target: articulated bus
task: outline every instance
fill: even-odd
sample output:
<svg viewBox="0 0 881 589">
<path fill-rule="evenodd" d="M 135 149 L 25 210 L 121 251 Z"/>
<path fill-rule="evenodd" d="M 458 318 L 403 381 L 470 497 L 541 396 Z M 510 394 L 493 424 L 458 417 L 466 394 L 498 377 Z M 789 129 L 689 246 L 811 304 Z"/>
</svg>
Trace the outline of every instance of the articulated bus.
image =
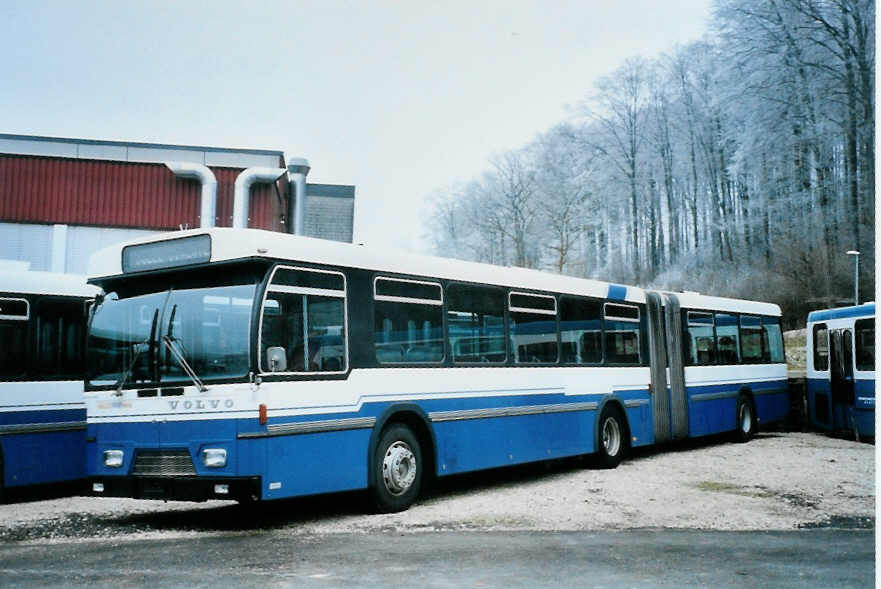
<svg viewBox="0 0 881 589">
<path fill-rule="evenodd" d="M 89 303 L 100 290 L 87 284 L 84 276 L 28 271 L 1 271 L 0 276 L 0 496 L 5 488 L 86 479 L 85 447 L 86 413 L 83 396 L 84 356 L 87 310 Z"/>
<path fill-rule="evenodd" d="M 604 466 L 615 467 L 631 447 L 728 432 L 746 442 L 761 424 L 785 418 L 788 404 L 779 308 L 771 304 L 678 293 L 649 292 L 636 288 L 521 269 L 373 251 L 366 247 L 249 229 L 209 229 L 155 236 L 99 251 L 90 261 L 90 280 L 106 292 L 95 304 L 88 335 L 87 366 L 88 460 L 96 495 L 201 500 L 211 498 L 272 499 L 366 488 L 379 511 L 403 510 L 413 503 L 425 478 L 596 452 Z"/>
<path fill-rule="evenodd" d="M 807 321 L 807 385 L 808 417 L 811 425 L 831 433 L 842 432 L 853 433 L 856 438 L 875 438 L 875 302 L 854 306 L 816 311 L 809 313 Z"/>
</svg>

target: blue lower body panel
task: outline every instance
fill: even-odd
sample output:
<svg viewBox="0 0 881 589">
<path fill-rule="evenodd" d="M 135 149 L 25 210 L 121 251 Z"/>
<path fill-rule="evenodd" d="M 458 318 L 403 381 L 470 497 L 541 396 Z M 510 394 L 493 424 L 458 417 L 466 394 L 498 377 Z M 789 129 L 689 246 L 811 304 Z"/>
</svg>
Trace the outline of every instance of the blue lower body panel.
<svg viewBox="0 0 881 589">
<path fill-rule="evenodd" d="M 86 467 L 85 444 L 86 439 L 85 422 L 86 418 L 84 409 L 73 410 L 10 412 L 0 414 L 0 450 L 2 458 L 2 486 L 10 487 L 71 481 L 85 478 L 87 474 Z"/>
<path fill-rule="evenodd" d="M 831 393 L 831 387 L 829 379 L 807 379 L 807 390 L 808 414 L 810 424 L 814 427 L 829 432 L 844 432 L 855 433 L 862 437 L 875 437 L 875 384 L 874 379 L 855 380 L 853 384 L 854 391 L 853 402 L 837 402 Z"/>
</svg>

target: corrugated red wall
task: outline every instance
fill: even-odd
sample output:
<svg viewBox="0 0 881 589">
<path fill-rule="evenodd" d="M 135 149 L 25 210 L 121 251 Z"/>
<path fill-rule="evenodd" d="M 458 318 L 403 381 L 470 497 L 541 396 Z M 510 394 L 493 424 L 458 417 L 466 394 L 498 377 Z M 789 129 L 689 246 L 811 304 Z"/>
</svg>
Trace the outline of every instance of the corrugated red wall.
<svg viewBox="0 0 881 589">
<path fill-rule="evenodd" d="M 54 223 L 175 230 L 182 225 L 198 228 L 201 192 L 199 181 L 176 178 L 163 164 L 123 162 L 0 154 L 0 222 Z M 251 188 L 250 218 L 249 227 L 280 231 L 284 231 L 281 217 L 286 208 L 286 202 L 281 202 L 273 184 L 256 184 Z M 244 168 L 210 167 L 218 182 L 218 193 L 215 226 L 231 226 L 235 178 Z M 284 178 L 279 184 L 279 191 L 286 200 L 287 188 Z"/>
</svg>

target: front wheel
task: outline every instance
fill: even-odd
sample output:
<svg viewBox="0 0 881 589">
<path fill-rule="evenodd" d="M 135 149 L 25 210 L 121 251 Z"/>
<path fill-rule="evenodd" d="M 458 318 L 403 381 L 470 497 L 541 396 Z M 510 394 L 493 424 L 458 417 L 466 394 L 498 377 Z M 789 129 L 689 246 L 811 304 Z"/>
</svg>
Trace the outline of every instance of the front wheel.
<svg viewBox="0 0 881 589">
<path fill-rule="evenodd" d="M 403 511 L 413 504 L 420 490 L 423 468 L 421 449 L 418 440 L 409 427 L 402 424 L 394 424 L 384 430 L 377 445 L 373 460 L 373 483 L 371 490 L 373 501 L 378 511 L 386 513 Z"/>
<path fill-rule="evenodd" d="M 605 407 L 602 412 L 599 423 L 598 446 L 600 463 L 605 468 L 616 468 L 623 458 L 627 449 L 627 433 L 625 420 L 619 411 L 613 407 Z"/>
<path fill-rule="evenodd" d="M 737 421 L 737 429 L 735 433 L 737 441 L 743 443 L 750 441 L 755 434 L 756 428 L 756 416 L 754 407 L 749 398 L 741 394 L 738 398 L 736 413 Z"/>
</svg>

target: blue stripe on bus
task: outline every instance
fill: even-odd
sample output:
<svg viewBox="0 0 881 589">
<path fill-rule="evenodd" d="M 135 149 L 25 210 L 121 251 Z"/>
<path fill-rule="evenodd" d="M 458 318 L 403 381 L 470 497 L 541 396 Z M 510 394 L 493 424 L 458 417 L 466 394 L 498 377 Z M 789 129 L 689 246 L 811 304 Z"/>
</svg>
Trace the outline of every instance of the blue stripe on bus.
<svg viewBox="0 0 881 589">
<path fill-rule="evenodd" d="M 875 313 L 875 303 L 868 303 L 859 306 L 855 306 L 832 309 L 820 310 L 809 313 L 808 318 L 809 323 L 814 322 L 853 317 L 872 317 Z"/>
<path fill-rule="evenodd" d="M 608 290 L 607 298 L 610 300 L 614 300 L 621 301 L 626 300 L 627 292 L 627 287 L 622 285 L 610 284 Z"/>
<path fill-rule="evenodd" d="M 435 444 L 435 472 L 440 476 L 489 468 L 590 453 L 596 451 L 596 422 L 604 403 L 614 398 L 624 404 L 633 447 L 654 443 L 652 400 L 646 388 L 603 394 L 566 395 L 559 391 L 540 394 L 516 394 L 496 397 L 478 396 L 451 399 L 393 400 L 364 403 L 359 412 L 335 412 L 316 415 L 270 417 L 267 425 L 279 426 L 341 420 L 352 427 L 317 432 L 292 428 L 293 435 L 263 436 L 252 434 L 268 431 L 253 418 L 152 422 L 114 422 L 89 425 L 89 474 L 95 476 L 123 476 L 130 472 L 137 449 L 186 449 L 192 458 L 197 476 L 243 477 L 261 476 L 262 498 L 267 499 L 366 488 L 368 473 L 366 452 L 375 428 L 363 426 L 359 419 L 379 419 L 392 405 L 416 404 L 424 414 L 465 411 L 467 418 L 431 421 Z M 736 395 L 742 383 L 688 388 L 689 395 L 734 392 L 730 398 L 688 403 L 692 436 L 733 430 Z M 776 407 L 786 406 L 785 380 L 749 384 L 756 393 L 780 389 L 781 394 L 755 394 L 757 409 L 762 421 L 771 421 Z M 201 464 L 200 453 L 206 447 L 227 449 L 229 463 L 222 469 L 210 469 Z M 104 449 L 124 449 L 123 468 L 109 469 L 98 463 Z M 525 412 L 493 417 L 503 408 L 521 409 Z M 473 411 L 487 410 L 489 416 L 484 419 Z M 715 418 L 721 407 L 724 417 Z"/>
</svg>

